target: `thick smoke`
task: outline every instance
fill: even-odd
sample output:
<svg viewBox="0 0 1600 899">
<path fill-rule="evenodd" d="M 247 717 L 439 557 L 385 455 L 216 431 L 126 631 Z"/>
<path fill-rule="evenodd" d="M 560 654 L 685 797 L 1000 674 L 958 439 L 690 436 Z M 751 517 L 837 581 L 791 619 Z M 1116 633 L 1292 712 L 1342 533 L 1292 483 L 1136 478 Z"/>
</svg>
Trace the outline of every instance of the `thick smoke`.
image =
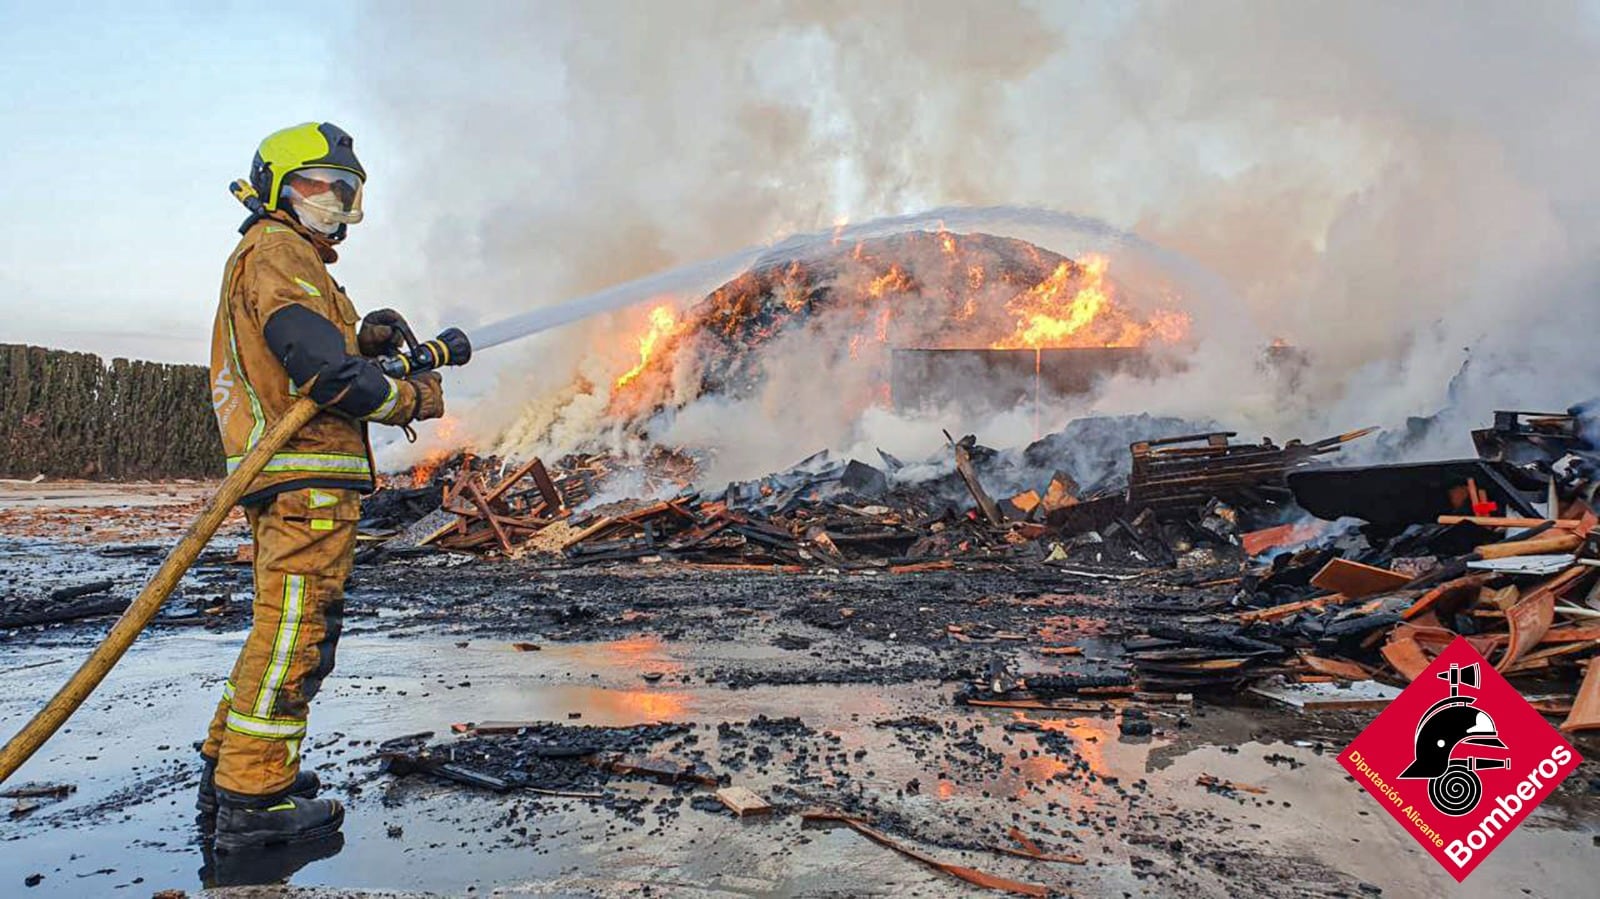
<svg viewBox="0 0 1600 899">
<path fill-rule="evenodd" d="M 1045 207 L 1091 215 L 1187 256 L 1228 284 L 1230 297 L 1169 272 L 1192 309 L 1199 346 L 1186 373 L 1158 382 L 1117 379 L 1097 396 L 1055 409 L 1047 430 L 1082 412 L 1141 412 L 1221 421 L 1249 432 L 1308 437 L 1447 411 L 1411 452 L 1466 451 L 1465 429 L 1497 407 L 1556 408 L 1593 393 L 1600 371 L 1590 332 L 1600 236 L 1600 181 L 1592 158 L 1600 126 L 1590 107 L 1600 92 L 1600 41 L 1592 13 L 1580 4 L 1144 3 L 1129 7 L 991 2 L 848 3 L 831 2 L 374 6 L 351 81 L 376 95 L 404 149 L 411 229 L 400 235 L 426 274 L 377 286 L 393 295 L 440 297 L 438 320 L 473 325 L 791 233 L 949 204 Z M 486 353 L 466 375 L 478 401 L 456 406 L 479 442 L 551 451 L 594 437 L 606 382 L 628 366 L 640 313 L 622 312 Z M 783 465 L 825 443 L 846 450 L 875 443 L 912 456 L 939 446 L 938 421 L 875 413 L 841 422 L 829 400 L 860 385 L 830 383 L 800 369 L 816 350 L 798 345 L 775 357 L 769 395 L 686 408 L 660 437 L 722 447 L 726 475 Z M 1293 380 L 1262 376 L 1258 352 L 1273 337 L 1298 346 L 1308 361 Z M 1032 437 L 1033 414 L 1015 410 L 984 424 L 994 446 Z M 1084 248 L 1043 236 L 1042 245 L 1069 255 Z"/>
</svg>

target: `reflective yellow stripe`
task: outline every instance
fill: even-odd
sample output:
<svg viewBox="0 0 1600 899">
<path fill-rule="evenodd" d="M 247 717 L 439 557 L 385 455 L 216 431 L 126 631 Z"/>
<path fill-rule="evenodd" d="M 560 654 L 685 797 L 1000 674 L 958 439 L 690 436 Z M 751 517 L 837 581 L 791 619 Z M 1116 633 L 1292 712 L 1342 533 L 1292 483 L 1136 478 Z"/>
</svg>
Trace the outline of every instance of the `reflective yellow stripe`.
<svg viewBox="0 0 1600 899">
<path fill-rule="evenodd" d="M 312 509 L 326 508 L 337 505 L 338 501 L 337 495 L 313 488 L 309 490 L 308 507 Z"/>
<path fill-rule="evenodd" d="M 388 382 L 388 392 L 386 398 L 379 407 L 363 417 L 367 420 L 377 421 L 385 418 L 395 409 L 399 396 L 398 384 L 394 379 L 385 377 Z"/>
<path fill-rule="evenodd" d="M 365 455 L 358 455 L 334 453 L 279 453 L 274 455 L 263 469 L 263 473 L 277 473 L 294 472 L 371 475 L 370 463 Z M 230 473 L 237 469 L 245 456 L 228 456 L 227 469 Z"/>
<path fill-rule="evenodd" d="M 246 735 L 265 739 L 284 740 L 294 740 L 303 737 L 306 731 L 306 721 L 281 718 L 267 718 L 251 715 L 232 709 L 227 716 L 226 725 L 229 730 Z"/>
<path fill-rule="evenodd" d="M 234 273 L 238 260 L 234 260 L 231 264 L 225 280 L 225 292 L 224 301 L 227 307 L 228 334 L 230 355 L 232 360 L 234 373 L 245 389 L 250 406 L 253 422 L 245 447 L 246 451 L 254 447 L 264 432 L 265 420 L 261 405 L 241 362 L 238 350 L 233 319 L 232 290 Z"/>
<path fill-rule="evenodd" d="M 283 607 L 270 661 L 264 672 L 253 710 L 256 717 L 268 717 L 274 707 L 276 696 L 287 674 L 299 635 L 305 595 L 305 579 L 303 575 L 288 575 L 285 581 Z"/>
<path fill-rule="evenodd" d="M 223 701 L 231 703 L 235 694 L 235 687 L 231 680 L 225 681 L 223 692 Z"/>
<path fill-rule="evenodd" d="M 327 519 L 313 519 L 310 523 L 311 530 L 318 531 L 330 531 L 334 529 L 334 521 Z"/>
<path fill-rule="evenodd" d="M 320 297 L 321 293 L 316 287 L 305 280 L 297 276 L 292 279 L 309 295 L 315 297 Z"/>
<path fill-rule="evenodd" d="M 366 457 L 340 454 L 292 453 L 280 453 L 274 455 L 262 471 L 271 473 L 293 471 L 370 474 L 370 465 Z"/>
</svg>

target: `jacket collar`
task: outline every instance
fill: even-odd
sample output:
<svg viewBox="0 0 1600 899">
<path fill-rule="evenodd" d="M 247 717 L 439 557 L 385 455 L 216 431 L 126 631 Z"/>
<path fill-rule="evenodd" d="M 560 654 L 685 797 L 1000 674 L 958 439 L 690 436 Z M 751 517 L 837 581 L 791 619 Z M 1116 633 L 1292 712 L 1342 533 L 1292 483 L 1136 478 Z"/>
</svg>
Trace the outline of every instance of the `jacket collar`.
<svg viewBox="0 0 1600 899">
<path fill-rule="evenodd" d="M 281 211 L 266 212 L 260 217 L 260 221 L 266 221 L 288 227 L 314 247 L 325 264 L 331 264 L 337 261 L 338 255 L 332 243 L 324 236 L 304 227 L 291 216 Z"/>
</svg>

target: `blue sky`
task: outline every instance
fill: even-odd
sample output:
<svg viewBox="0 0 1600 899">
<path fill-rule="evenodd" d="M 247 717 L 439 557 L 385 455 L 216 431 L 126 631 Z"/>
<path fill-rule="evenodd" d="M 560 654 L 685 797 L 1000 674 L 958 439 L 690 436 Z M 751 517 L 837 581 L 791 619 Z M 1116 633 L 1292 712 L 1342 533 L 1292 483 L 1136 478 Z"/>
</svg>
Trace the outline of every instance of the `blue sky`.
<svg viewBox="0 0 1600 899">
<path fill-rule="evenodd" d="M 0 342 L 29 342 L 175 361 L 203 361 L 221 266 L 235 241 L 242 210 L 224 191 L 229 180 L 245 175 L 257 141 L 275 128 L 311 119 L 334 120 L 357 135 L 360 148 L 376 142 L 339 79 L 339 38 L 355 29 L 356 8 L 342 3 L 52 3 L 0 1 L 0 195 Z"/>
</svg>

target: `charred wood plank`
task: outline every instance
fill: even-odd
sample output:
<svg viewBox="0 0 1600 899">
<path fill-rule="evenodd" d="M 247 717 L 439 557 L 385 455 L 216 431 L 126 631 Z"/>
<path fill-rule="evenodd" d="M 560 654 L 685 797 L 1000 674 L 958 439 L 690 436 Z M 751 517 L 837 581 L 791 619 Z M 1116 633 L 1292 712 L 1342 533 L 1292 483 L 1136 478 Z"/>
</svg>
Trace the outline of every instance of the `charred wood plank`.
<svg viewBox="0 0 1600 899">
<path fill-rule="evenodd" d="M 48 594 L 50 599 L 56 601 L 67 600 L 109 591 L 113 585 L 113 580 L 100 580 L 80 585 L 57 589 Z"/>
<path fill-rule="evenodd" d="M 472 501 L 477 508 L 482 518 L 487 521 L 493 532 L 495 538 L 503 552 L 509 555 L 512 551 L 510 540 L 504 528 L 495 514 L 481 487 L 475 479 L 468 483 L 467 488 Z"/>
<path fill-rule="evenodd" d="M 19 603 L 0 613 L 0 629 L 36 625 L 59 623 L 106 615 L 122 614 L 132 600 L 107 596 L 84 599 L 76 602 L 60 603 Z"/>
<path fill-rule="evenodd" d="M 974 498 L 980 510 L 989 524 L 996 526 L 1002 525 L 1004 520 L 997 504 L 985 491 L 979 479 L 970 454 L 966 446 L 954 440 L 946 430 L 945 435 L 954 451 L 957 472 Z"/>
</svg>

